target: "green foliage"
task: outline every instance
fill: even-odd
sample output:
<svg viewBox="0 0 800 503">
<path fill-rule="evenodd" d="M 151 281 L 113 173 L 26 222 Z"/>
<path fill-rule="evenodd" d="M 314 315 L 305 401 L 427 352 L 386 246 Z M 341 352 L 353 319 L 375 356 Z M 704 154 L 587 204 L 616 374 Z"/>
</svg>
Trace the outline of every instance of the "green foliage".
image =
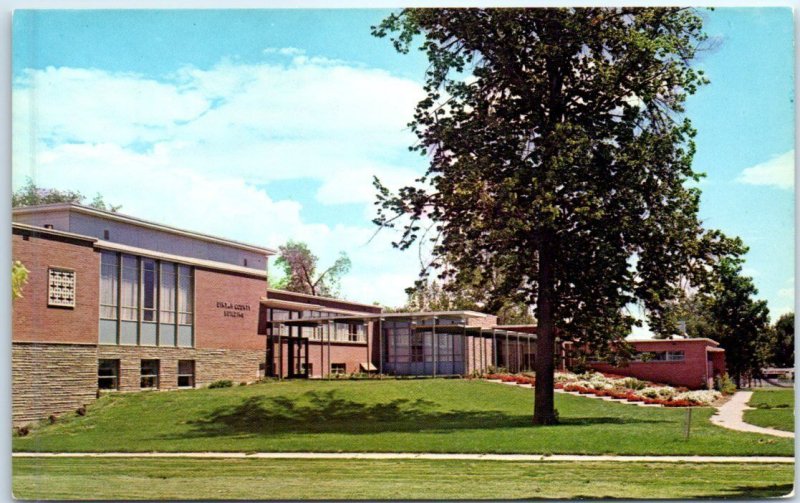
<svg viewBox="0 0 800 503">
<path fill-rule="evenodd" d="M 23 297 L 23 288 L 28 280 L 29 270 L 25 267 L 21 261 L 17 260 L 17 261 L 12 262 L 11 277 L 12 300 Z"/>
<path fill-rule="evenodd" d="M 793 368 L 795 363 L 794 354 L 795 339 L 794 334 L 795 330 L 794 323 L 794 313 L 788 313 L 781 316 L 775 323 L 772 330 L 772 343 L 768 360 L 769 365 L 781 368 Z"/>
<path fill-rule="evenodd" d="M 763 390 L 755 390 L 748 404 L 756 410 L 745 410 L 744 419 L 746 422 L 760 426 L 774 428 L 786 431 L 794 431 L 794 389 L 765 389 Z"/>
<path fill-rule="evenodd" d="M 279 255 L 275 262 L 276 266 L 283 271 L 283 277 L 272 283 L 273 287 L 310 295 L 321 296 L 339 296 L 340 278 L 349 271 L 352 265 L 349 258 L 345 252 L 341 252 L 335 263 L 321 273 L 317 274 L 318 257 L 312 253 L 307 244 L 290 240 L 286 244 L 279 247 Z"/>
<path fill-rule="evenodd" d="M 45 188 L 36 186 L 32 179 L 28 178 L 25 185 L 16 191 L 12 193 L 12 207 L 33 206 L 38 205 L 60 203 L 66 203 L 85 204 L 86 196 L 77 191 Z M 112 205 L 105 202 L 102 196 L 98 193 L 87 205 L 104 211 L 117 212 L 121 207 L 121 205 Z"/>
<path fill-rule="evenodd" d="M 705 277 L 707 265 L 741 247 L 739 242 L 703 228 L 698 216 L 700 192 L 687 183 L 702 177 L 692 169 L 695 130 L 682 114 L 686 97 L 708 81 L 690 65 L 704 38 L 701 17 L 691 8 L 454 9 L 406 9 L 385 19 L 372 33 L 379 37 L 390 36 L 397 51 L 407 52 L 418 37 L 430 63 L 425 76 L 426 97 L 418 103 L 411 127 L 420 140 L 411 148 L 430 159 L 428 170 L 416 183 L 393 193 L 376 179 L 378 215 L 374 222 L 382 228 L 403 228 L 395 246 L 405 250 L 416 241 L 433 243 L 433 260 L 423 271 L 423 277 L 435 271 L 446 284 L 481 282 L 489 300 L 535 306 L 540 351 L 551 351 L 555 331 L 600 355 L 630 349 L 619 343 L 638 322 L 625 307 L 638 300 L 657 326 L 666 302 L 678 297 L 682 278 L 697 284 Z M 536 422 L 552 422 L 552 357 L 537 357 L 537 375 L 546 392 L 537 393 Z"/>
<path fill-rule="evenodd" d="M 229 388 L 233 386 L 233 382 L 230 380 L 218 380 L 209 384 L 208 387 L 210 389 Z"/>
<path fill-rule="evenodd" d="M 735 383 L 731 379 L 727 372 L 723 374 L 717 375 L 714 379 L 714 389 L 726 395 L 732 394 L 736 392 L 736 387 Z"/>
<path fill-rule="evenodd" d="M 632 377 L 624 379 L 623 385 L 627 388 L 634 390 L 641 390 L 647 387 L 647 383 Z"/>
</svg>

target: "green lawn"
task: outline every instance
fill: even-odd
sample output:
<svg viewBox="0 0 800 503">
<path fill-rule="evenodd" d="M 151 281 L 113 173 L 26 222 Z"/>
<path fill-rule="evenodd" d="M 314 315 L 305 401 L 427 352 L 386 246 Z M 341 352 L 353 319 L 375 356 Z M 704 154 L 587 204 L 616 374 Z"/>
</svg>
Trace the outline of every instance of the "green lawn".
<svg viewBox="0 0 800 503">
<path fill-rule="evenodd" d="M 793 464 L 723 464 L 524 462 L 397 460 L 273 460 L 248 459 L 212 460 L 182 459 L 63 459 L 14 459 L 13 464 L 13 491 L 17 499 L 151 499 L 290 499 L 424 499 L 428 500 L 455 499 L 609 498 L 641 499 L 646 498 L 757 498 L 776 497 L 788 494 L 793 487 Z"/>
<path fill-rule="evenodd" d="M 534 390 L 472 380 L 425 379 L 417 380 L 349 381 L 283 381 L 235 388 L 117 394 L 104 397 L 89 407 L 87 415 L 66 417 L 53 424 L 36 428 L 27 437 L 15 437 L 12 444 L 15 451 L 129 451 L 310 451 L 514 453 L 772 455 L 793 455 L 793 440 L 727 430 L 709 423 L 713 408 L 694 408 L 690 440 L 683 438 L 685 411 L 681 409 L 647 408 L 561 394 L 555 398 L 561 425 L 542 427 L 530 426 Z"/>
<path fill-rule="evenodd" d="M 760 426 L 774 428 L 786 431 L 794 431 L 794 389 L 766 389 L 764 390 L 755 390 L 748 404 L 757 410 L 745 411 L 744 420 L 749 423 Z"/>
</svg>

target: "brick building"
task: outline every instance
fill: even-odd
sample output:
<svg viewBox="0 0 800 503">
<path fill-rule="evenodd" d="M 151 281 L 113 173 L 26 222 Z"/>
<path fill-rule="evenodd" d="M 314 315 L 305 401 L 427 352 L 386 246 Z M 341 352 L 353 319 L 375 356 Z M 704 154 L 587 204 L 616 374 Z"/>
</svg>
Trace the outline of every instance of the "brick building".
<svg viewBox="0 0 800 503">
<path fill-rule="evenodd" d="M 599 371 L 634 377 L 645 380 L 696 389 L 713 387 L 713 378 L 726 372 L 725 352 L 716 341 L 705 338 L 696 338 L 692 339 L 648 340 L 628 340 L 639 355 L 637 359 L 631 361 L 625 366 L 617 367 L 597 362 L 590 364 L 594 369 Z"/>
<path fill-rule="evenodd" d="M 12 329 L 13 421 L 17 424 L 73 410 L 92 401 L 100 390 L 135 391 L 150 389 L 168 390 L 203 386 L 220 379 L 250 382 L 266 376 L 293 377 L 321 377 L 358 372 L 422 375 L 464 375 L 493 365 L 518 370 L 532 369 L 533 334 L 495 326 L 497 317 L 468 311 L 432 313 L 382 313 L 380 307 L 332 298 L 316 297 L 269 288 L 266 271 L 273 250 L 73 204 L 57 204 L 13 209 L 12 256 L 29 270 L 28 282 L 23 289 L 23 297 L 14 300 Z"/>
</svg>

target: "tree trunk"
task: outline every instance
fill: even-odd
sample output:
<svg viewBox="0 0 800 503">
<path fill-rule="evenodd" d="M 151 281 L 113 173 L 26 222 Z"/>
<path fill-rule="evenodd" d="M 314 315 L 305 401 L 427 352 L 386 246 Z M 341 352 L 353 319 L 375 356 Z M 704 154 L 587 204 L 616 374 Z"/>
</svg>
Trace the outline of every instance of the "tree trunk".
<svg viewBox="0 0 800 503">
<path fill-rule="evenodd" d="M 537 315 L 536 370 L 535 398 L 533 420 L 533 424 L 540 425 L 545 425 L 557 423 L 554 405 L 554 370 L 555 330 L 553 317 L 554 295 L 554 270 L 556 255 L 555 237 L 551 231 L 543 234 L 539 249 Z"/>
</svg>

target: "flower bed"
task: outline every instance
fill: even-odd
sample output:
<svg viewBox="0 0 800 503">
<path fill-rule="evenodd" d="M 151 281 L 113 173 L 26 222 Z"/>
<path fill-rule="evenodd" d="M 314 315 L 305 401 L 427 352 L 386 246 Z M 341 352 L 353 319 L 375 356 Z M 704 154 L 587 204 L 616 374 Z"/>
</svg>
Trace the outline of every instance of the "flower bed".
<svg viewBox="0 0 800 503">
<path fill-rule="evenodd" d="M 605 375 L 596 372 L 579 375 L 568 373 L 556 373 L 554 385 L 556 389 L 583 394 L 591 394 L 601 397 L 607 397 L 635 402 L 673 407 L 707 406 L 720 398 L 721 394 L 717 391 L 707 390 L 690 391 L 685 388 L 676 388 L 639 380 L 634 378 L 614 375 Z M 535 385 L 535 378 L 530 376 L 507 374 L 490 374 L 483 377 L 490 379 L 496 379 L 505 382 L 512 382 Z"/>
</svg>

